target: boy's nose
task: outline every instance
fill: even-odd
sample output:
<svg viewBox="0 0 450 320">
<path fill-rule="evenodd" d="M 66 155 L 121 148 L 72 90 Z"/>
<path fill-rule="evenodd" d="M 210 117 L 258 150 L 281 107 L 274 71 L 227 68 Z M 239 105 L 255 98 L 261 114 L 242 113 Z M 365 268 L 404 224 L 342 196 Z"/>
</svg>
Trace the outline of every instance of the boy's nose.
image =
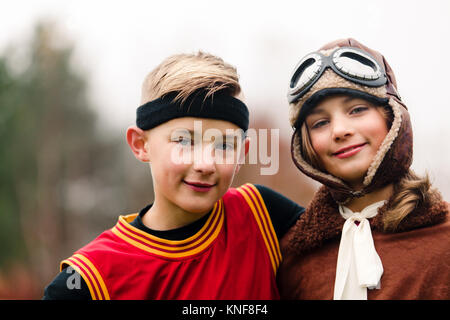
<svg viewBox="0 0 450 320">
<path fill-rule="evenodd" d="M 215 159 L 214 155 L 210 146 L 203 146 L 203 148 L 199 148 L 195 151 L 193 164 L 193 168 L 194 170 L 202 173 L 203 174 L 210 174 L 215 172 L 216 170 L 216 166 Z"/>
</svg>

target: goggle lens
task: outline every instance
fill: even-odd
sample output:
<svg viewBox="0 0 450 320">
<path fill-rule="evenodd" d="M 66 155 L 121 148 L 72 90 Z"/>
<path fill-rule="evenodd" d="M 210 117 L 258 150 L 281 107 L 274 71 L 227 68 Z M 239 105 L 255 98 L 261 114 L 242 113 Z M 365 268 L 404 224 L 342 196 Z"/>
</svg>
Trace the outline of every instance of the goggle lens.
<svg viewBox="0 0 450 320">
<path fill-rule="evenodd" d="M 317 76 L 320 71 L 322 65 L 321 60 L 319 56 L 312 56 L 307 58 L 302 62 L 301 62 L 299 67 L 291 79 L 290 88 L 298 88 L 297 92 L 307 86 Z"/>
<path fill-rule="evenodd" d="M 352 51 L 337 51 L 333 56 L 333 62 L 336 68 L 342 72 L 348 75 L 362 79 L 370 80 L 374 80 L 380 78 L 381 73 L 377 64 L 369 57 L 364 55 L 360 52 L 356 53 Z"/>
<path fill-rule="evenodd" d="M 333 68 L 334 72 L 351 81 L 356 83 L 373 87 L 377 87 L 385 84 L 387 79 L 382 68 L 374 59 L 364 51 L 355 49 L 350 47 L 343 47 L 333 52 L 331 56 L 325 56 L 320 53 L 313 53 L 309 54 L 302 59 L 297 66 L 295 72 L 291 78 L 288 96 L 289 103 L 296 101 L 302 97 L 318 79 L 327 67 Z"/>
</svg>

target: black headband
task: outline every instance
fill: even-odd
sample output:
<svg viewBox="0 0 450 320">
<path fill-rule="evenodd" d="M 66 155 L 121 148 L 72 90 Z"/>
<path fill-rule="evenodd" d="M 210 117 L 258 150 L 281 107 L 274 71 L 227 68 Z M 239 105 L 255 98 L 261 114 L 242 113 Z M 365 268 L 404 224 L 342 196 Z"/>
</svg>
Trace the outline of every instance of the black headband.
<svg viewBox="0 0 450 320">
<path fill-rule="evenodd" d="M 144 104 L 137 109 L 136 125 L 143 130 L 148 130 L 172 119 L 184 117 L 194 117 L 216 119 L 228 121 L 236 125 L 247 132 L 249 121 L 249 112 L 245 104 L 240 100 L 222 92 L 217 92 L 205 99 L 205 92 L 198 92 L 192 95 L 182 104 L 180 101 L 174 102 L 173 101 L 177 93 L 171 93 L 157 99 Z"/>
</svg>

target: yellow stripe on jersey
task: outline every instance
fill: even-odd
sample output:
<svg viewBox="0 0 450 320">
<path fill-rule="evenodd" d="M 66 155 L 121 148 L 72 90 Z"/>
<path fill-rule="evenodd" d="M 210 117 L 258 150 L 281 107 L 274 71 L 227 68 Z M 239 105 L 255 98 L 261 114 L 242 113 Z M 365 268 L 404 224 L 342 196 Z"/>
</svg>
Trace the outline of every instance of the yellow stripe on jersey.
<svg viewBox="0 0 450 320">
<path fill-rule="evenodd" d="M 188 238 L 181 240 L 171 240 L 160 238 L 137 228 L 129 224 L 138 216 L 138 213 L 128 215 L 119 217 L 119 221 L 123 222 L 126 226 L 127 229 L 133 231 L 134 234 L 138 234 L 139 239 L 152 245 L 167 250 L 171 250 L 170 246 L 174 246 L 179 249 L 187 243 L 192 245 L 192 242 L 197 239 L 200 235 L 204 234 L 205 230 L 213 226 L 215 221 L 211 221 L 216 218 L 217 214 L 220 210 L 220 202 L 222 201 L 217 201 L 214 205 L 210 216 L 201 229 L 192 236 Z M 159 242 L 162 246 L 157 246 Z"/>
<path fill-rule="evenodd" d="M 281 262 L 282 261 L 282 257 L 280 248 L 277 236 L 272 223 L 271 219 L 264 201 L 259 191 L 254 185 L 250 184 L 246 184 L 247 187 L 251 188 L 259 199 L 261 204 L 262 209 L 267 222 L 266 226 L 269 230 L 269 234 L 271 235 L 273 240 L 273 244 L 275 248 L 276 256 L 278 257 L 278 261 Z"/>
<path fill-rule="evenodd" d="M 94 277 L 96 278 L 100 286 L 100 290 L 102 291 L 104 299 L 106 300 L 110 300 L 109 294 L 105 284 L 102 277 L 97 269 L 88 258 L 80 254 L 75 254 L 74 257 L 76 257 L 83 261 L 93 272 Z"/>
<path fill-rule="evenodd" d="M 247 184 L 237 188 L 237 191 L 243 196 L 250 208 L 254 216 L 261 233 L 275 274 L 281 261 L 281 255 L 278 240 L 274 231 L 271 220 L 264 202 L 258 190 L 252 184 Z M 260 200 L 261 206 L 260 205 L 256 197 Z"/>
<path fill-rule="evenodd" d="M 72 267 L 75 271 L 79 273 L 84 280 L 88 287 L 92 300 L 98 300 L 96 291 L 94 289 L 90 279 L 82 269 L 74 262 L 69 258 L 70 259 L 63 260 L 61 263 L 60 267 L 61 271 L 64 269 L 64 265 L 67 265 Z"/>
<path fill-rule="evenodd" d="M 222 228 L 224 221 L 224 207 L 221 199 L 219 203 L 218 209 L 213 221 L 204 235 L 199 238 L 194 244 L 199 246 L 190 249 L 193 245 L 181 246 L 171 250 L 178 250 L 173 252 L 168 252 L 157 248 L 156 244 L 145 240 L 129 232 L 124 228 L 118 224 L 113 228 L 111 230 L 115 235 L 132 245 L 150 253 L 169 258 L 182 258 L 197 254 L 206 248 L 216 239 Z"/>
<path fill-rule="evenodd" d="M 61 262 L 60 269 L 63 269 L 64 265 L 68 265 L 75 269 L 82 277 L 85 281 L 87 285 L 93 300 L 110 300 L 109 294 L 103 279 L 97 269 L 88 258 L 80 254 L 74 254 L 73 256 Z"/>
</svg>

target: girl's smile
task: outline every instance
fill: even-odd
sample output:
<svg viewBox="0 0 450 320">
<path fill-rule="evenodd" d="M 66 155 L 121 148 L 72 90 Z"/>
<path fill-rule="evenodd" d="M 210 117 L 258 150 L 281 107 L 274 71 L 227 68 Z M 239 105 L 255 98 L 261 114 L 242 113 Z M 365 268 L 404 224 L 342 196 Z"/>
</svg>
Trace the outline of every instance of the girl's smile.
<svg viewBox="0 0 450 320">
<path fill-rule="evenodd" d="M 350 157 L 358 153 L 368 144 L 366 143 L 361 143 L 363 144 L 359 144 L 353 145 L 339 149 L 337 152 L 336 152 L 332 154 L 340 159 L 342 159 Z"/>
</svg>

